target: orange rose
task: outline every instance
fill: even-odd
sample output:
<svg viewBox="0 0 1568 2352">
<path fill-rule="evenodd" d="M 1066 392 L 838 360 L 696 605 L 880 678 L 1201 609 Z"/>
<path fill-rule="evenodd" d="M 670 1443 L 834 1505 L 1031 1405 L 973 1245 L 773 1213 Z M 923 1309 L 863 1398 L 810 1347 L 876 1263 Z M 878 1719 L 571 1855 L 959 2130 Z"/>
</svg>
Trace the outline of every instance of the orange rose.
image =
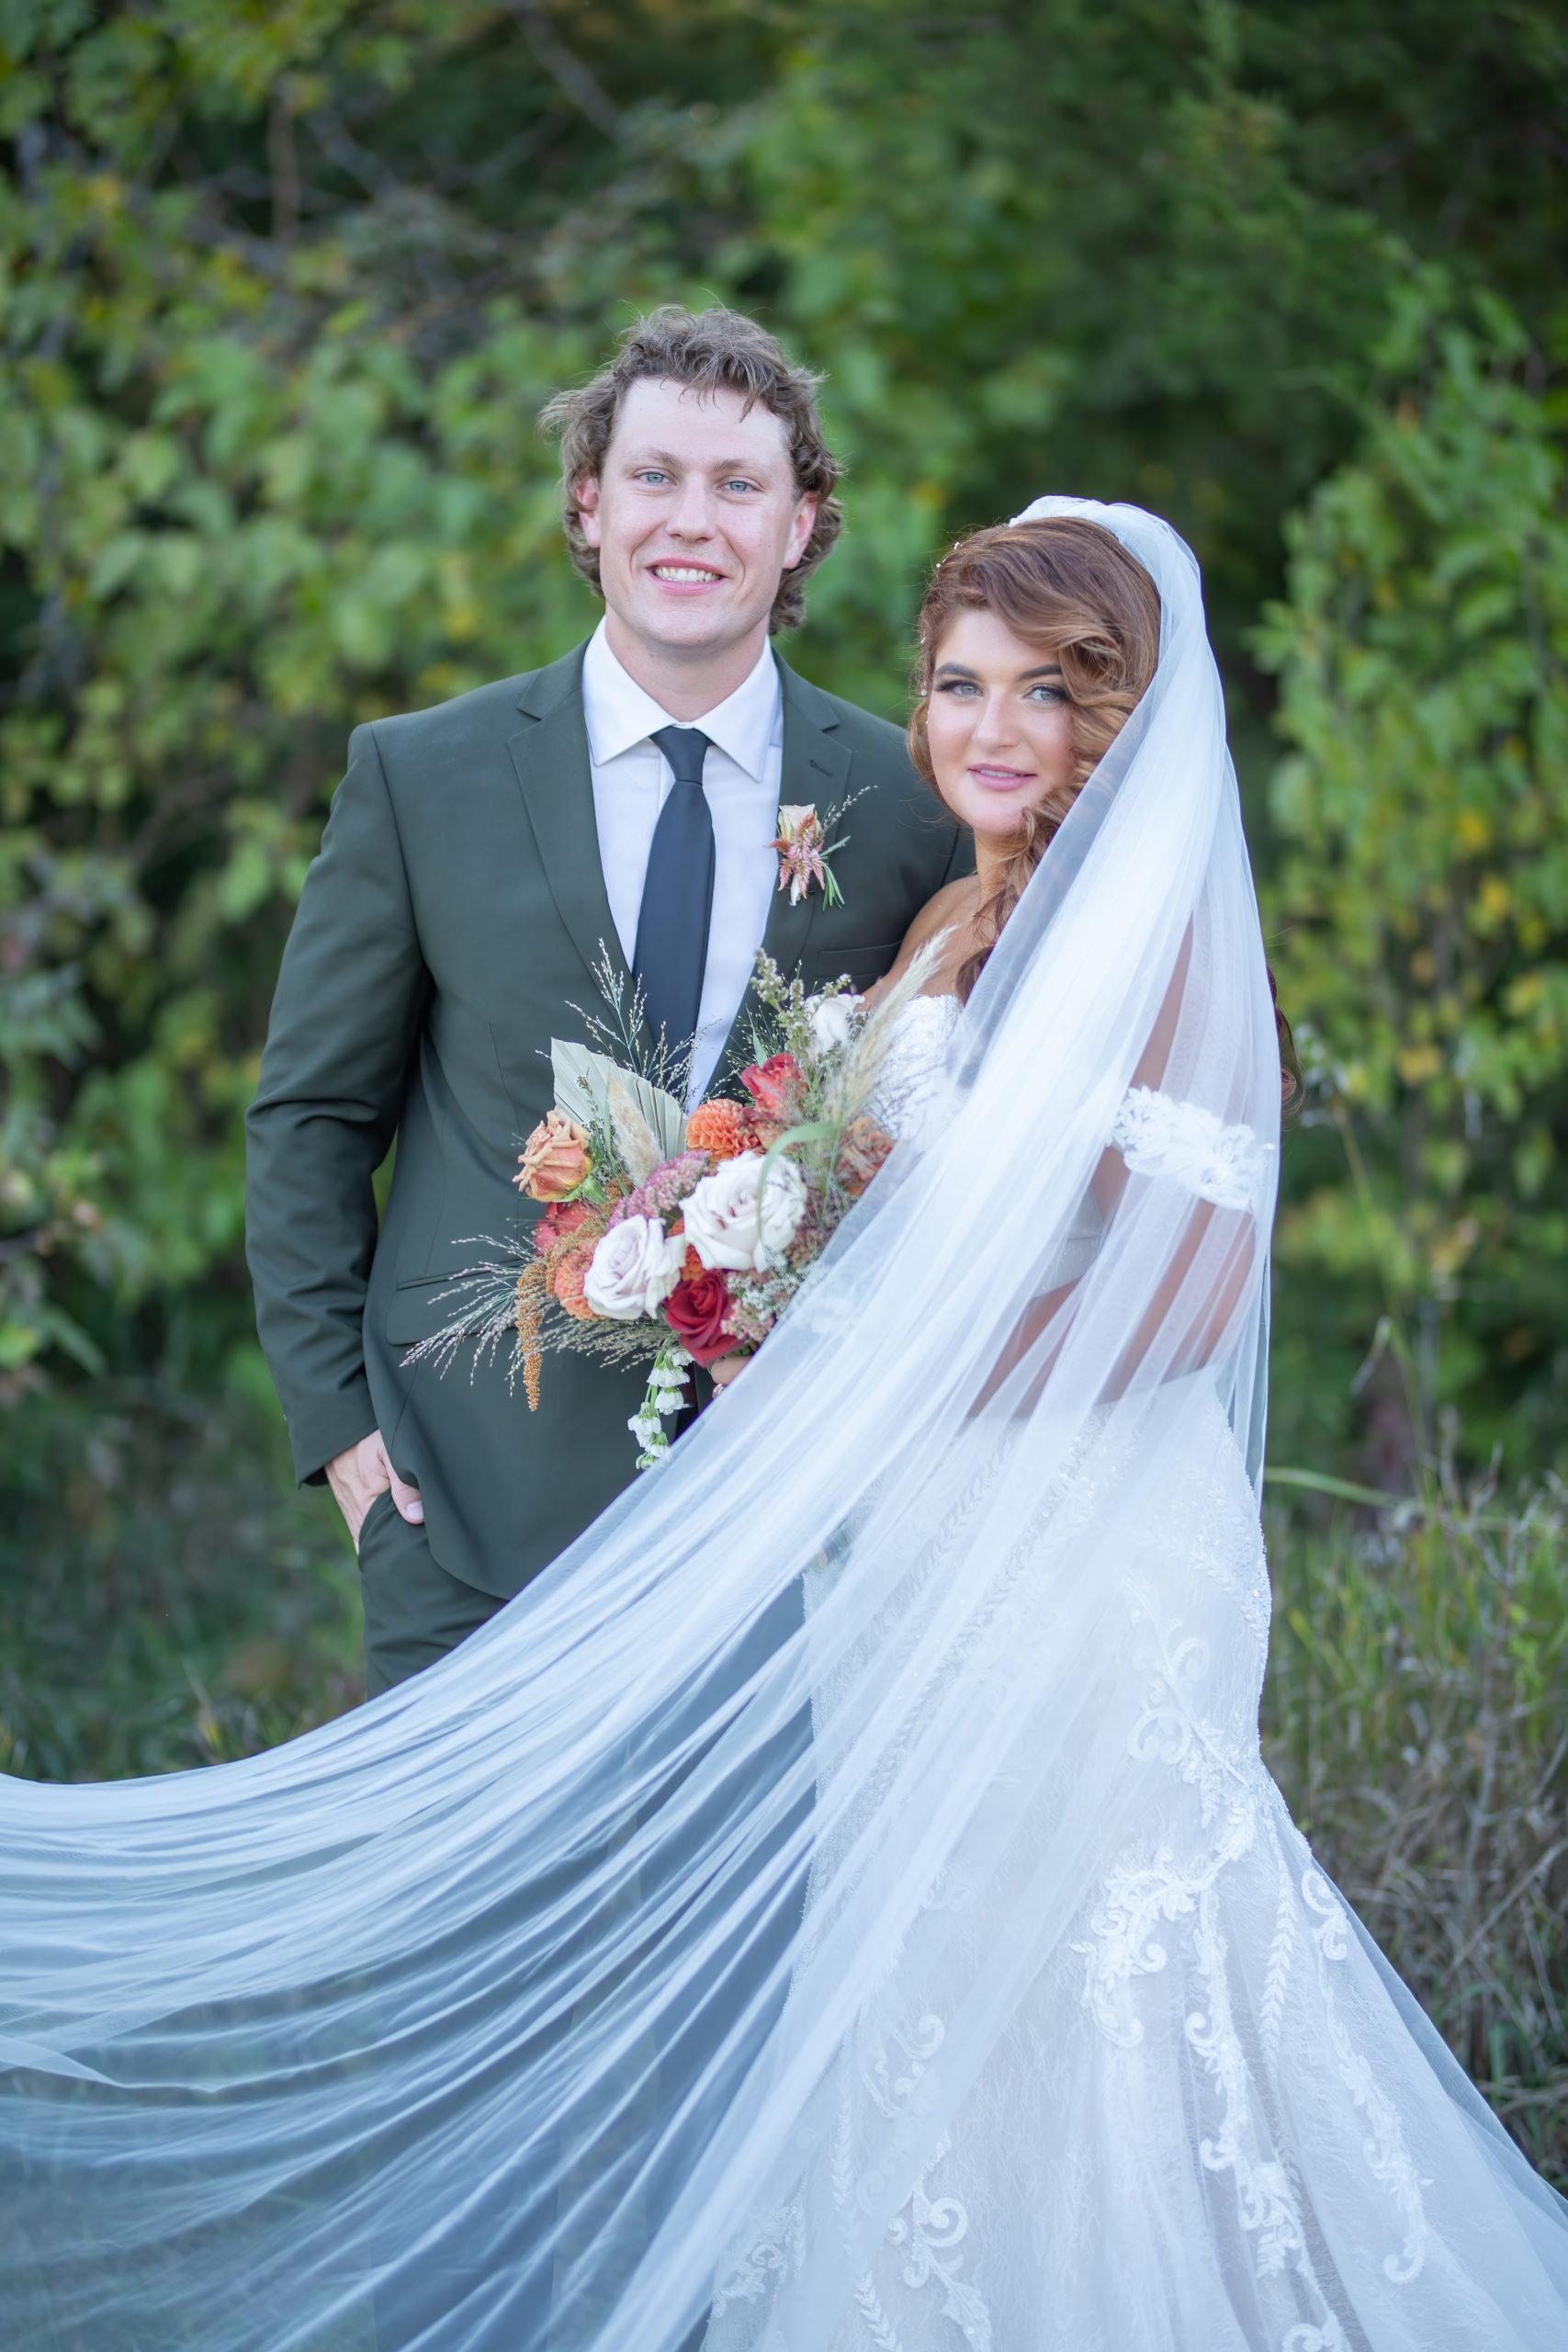
<svg viewBox="0 0 1568 2352">
<path fill-rule="evenodd" d="M 753 1147 L 755 1139 L 750 1114 L 744 1104 L 718 1097 L 699 1104 L 687 1122 L 684 1148 L 689 1150 L 705 1150 L 715 1166 L 739 1156 Z"/>
<path fill-rule="evenodd" d="M 527 1196 L 540 1202 L 560 1201 L 578 1187 L 590 1172 L 589 1135 L 558 1109 L 552 1108 L 543 1122 L 531 1134 L 520 1157 L 519 1172 L 513 1181 Z"/>
</svg>

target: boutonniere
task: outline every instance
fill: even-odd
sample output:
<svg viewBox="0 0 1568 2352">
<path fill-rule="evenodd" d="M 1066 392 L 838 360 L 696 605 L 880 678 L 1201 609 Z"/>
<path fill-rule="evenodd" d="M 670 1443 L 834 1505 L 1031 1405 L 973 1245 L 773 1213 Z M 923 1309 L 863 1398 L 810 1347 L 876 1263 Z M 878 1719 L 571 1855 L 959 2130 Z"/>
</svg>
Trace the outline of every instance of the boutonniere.
<svg viewBox="0 0 1568 2352">
<path fill-rule="evenodd" d="M 798 905 L 815 885 L 822 889 L 825 904 L 830 907 L 845 903 L 829 860 L 846 845 L 849 835 L 829 839 L 853 800 L 863 796 L 858 793 L 829 809 L 826 817 L 819 816 L 814 803 L 781 805 L 778 811 L 778 833 L 772 844 L 780 856 L 778 889 L 789 888 L 791 905 Z"/>
</svg>

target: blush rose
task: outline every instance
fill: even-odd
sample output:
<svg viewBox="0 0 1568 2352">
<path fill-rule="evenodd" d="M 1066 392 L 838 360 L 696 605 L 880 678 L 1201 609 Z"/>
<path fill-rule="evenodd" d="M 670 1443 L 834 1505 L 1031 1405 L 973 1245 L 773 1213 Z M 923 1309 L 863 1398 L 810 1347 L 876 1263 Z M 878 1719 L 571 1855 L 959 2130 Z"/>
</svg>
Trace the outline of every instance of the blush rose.
<svg viewBox="0 0 1568 2352">
<path fill-rule="evenodd" d="M 683 1205 L 685 1237 L 707 1270 L 765 1272 L 797 1232 L 806 1209 L 806 1189 L 796 1167 L 785 1158 L 776 1161 L 762 1185 L 763 1154 L 749 1151 L 728 1161 L 700 1181 Z"/>
<path fill-rule="evenodd" d="M 667 1236 L 660 1220 L 633 1216 L 606 1232 L 597 1244 L 583 1287 L 587 1303 L 597 1314 L 614 1320 L 630 1321 L 657 1315 L 678 1279 L 686 1248 L 681 1236 Z"/>
</svg>

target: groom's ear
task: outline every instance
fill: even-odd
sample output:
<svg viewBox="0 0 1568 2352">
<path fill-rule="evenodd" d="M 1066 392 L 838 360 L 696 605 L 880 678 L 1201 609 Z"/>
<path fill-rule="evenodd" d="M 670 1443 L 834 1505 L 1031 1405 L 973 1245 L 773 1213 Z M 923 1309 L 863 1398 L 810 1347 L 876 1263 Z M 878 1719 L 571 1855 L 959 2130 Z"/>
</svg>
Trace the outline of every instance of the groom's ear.
<svg viewBox="0 0 1568 2352">
<path fill-rule="evenodd" d="M 597 550 L 602 546 L 602 529 L 599 513 L 600 483 L 597 475 L 584 474 L 578 479 L 574 486 L 579 523 L 585 545 Z"/>
<path fill-rule="evenodd" d="M 782 570 L 786 572 L 796 568 L 802 560 L 815 525 L 819 502 L 815 495 L 803 497 L 800 502 L 793 523 Z"/>
</svg>

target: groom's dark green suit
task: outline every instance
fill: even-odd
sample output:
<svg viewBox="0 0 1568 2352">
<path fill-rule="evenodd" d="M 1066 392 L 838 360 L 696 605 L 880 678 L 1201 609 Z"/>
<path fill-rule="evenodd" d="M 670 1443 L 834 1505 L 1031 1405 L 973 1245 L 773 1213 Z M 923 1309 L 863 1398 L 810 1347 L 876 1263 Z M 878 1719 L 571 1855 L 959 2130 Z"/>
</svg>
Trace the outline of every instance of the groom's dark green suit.
<svg viewBox="0 0 1568 2352">
<path fill-rule="evenodd" d="M 479 1237 L 502 1237 L 536 1213 L 512 1188 L 521 1140 L 551 1105 L 550 1036 L 581 1033 L 570 1005 L 598 1006 L 590 968 L 604 949 L 623 967 L 601 868 L 581 682 L 583 648 L 546 668 L 430 709 L 359 727 L 284 957 L 249 1131 L 248 1244 L 260 1335 L 279 1391 L 301 1480 L 379 1427 L 400 1475 L 421 1487 L 426 1523 L 407 1528 L 380 1496 L 361 1533 L 368 1623 L 397 1626 L 372 1681 L 392 1679 L 447 1646 L 556 1555 L 628 1483 L 636 1453 L 626 1426 L 643 1382 L 572 1354 L 550 1358 L 535 1415 L 498 1363 L 439 1375 L 402 1359 L 453 1311 L 435 1296 L 480 1256 Z M 863 986 L 887 968 L 914 914 L 966 860 L 958 833 L 909 768 L 898 730 L 796 677 L 781 661 L 784 725 L 781 800 L 828 808 L 858 793 L 835 865 L 844 904 L 775 895 L 762 944 L 781 967 L 815 985 L 843 973 Z M 396 1137 L 395 1172 L 379 1231 L 372 1178 Z M 746 1059 L 750 999 L 730 1038 Z M 459 1596 L 455 1611 L 422 1597 L 448 1589 Z M 404 1589 L 372 1593 L 373 1576 Z"/>
</svg>

